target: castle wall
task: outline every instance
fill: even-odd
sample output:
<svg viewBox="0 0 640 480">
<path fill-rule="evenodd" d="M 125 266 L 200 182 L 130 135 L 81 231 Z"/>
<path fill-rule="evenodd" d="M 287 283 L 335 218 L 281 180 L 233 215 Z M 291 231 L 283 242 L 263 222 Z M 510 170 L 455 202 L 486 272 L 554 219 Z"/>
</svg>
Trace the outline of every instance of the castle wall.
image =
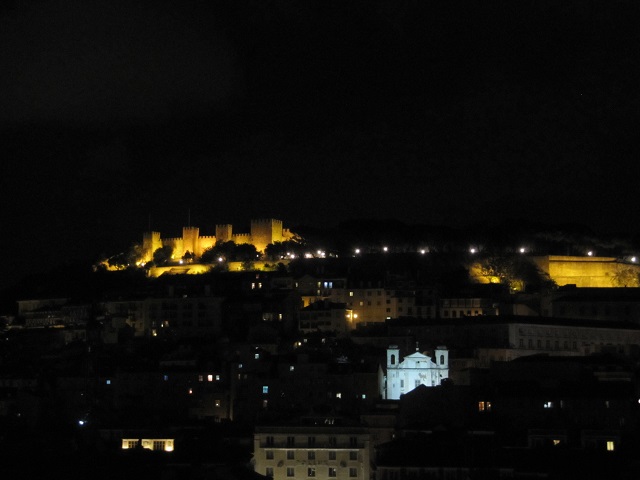
<svg viewBox="0 0 640 480">
<path fill-rule="evenodd" d="M 217 240 L 217 236 L 200 236 L 199 238 L 200 246 L 199 244 L 200 250 L 200 252 L 195 254 L 199 256 L 206 250 L 214 246 Z"/>
<path fill-rule="evenodd" d="M 162 247 L 162 243 L 161 239 L 160 232 L 151 231 L 153 232 L 146 232 L 143 234 L 142 257 L 141 261 L 146 262 L 150 262 L 153 258 L 153 254 L 157 249 Z"/>
<path fill-rule="evenodd" d="M 252 244 L 252 238 L 250 234 L 246 234 L 242 233 L 244 234 L 234 234 L 231 240 L 237 244 Z"/>
<path fill-rule="evenodd" d="M 282 240 L 280 241 L 287 241 L 292 240 L 295 236 L 295 234 L 288 229 L 284 228 L 282 230 Z"/>
<path fill-rule="evenodd" d="M 199 235 L 199 227 L 183 227 L 183 251 L 174 251 L 176 258 L 181 257 L 188 251 L 198 256 L 202 253 L 200 248 Z"/>
<path fill-rule="evenodd" d="M 207 248 L 213 247 L 217 241 L 227 242 L 232 241 L 238 244 L 253 244 L 258 251 L 263 251 L 268 244 L 291 239 L 295 236 L 289 229 L 283 229 L 282 220 L 270 219 L 251 220 L 251 233 L 234 234 L 232 224 L 222 224 L 216 225 L 216 236 L 199 236 L 199 227 L 183 227 L 182 238 L 161 238 L 160 232 L 147 232 L 143 234 L 143 261 L 147 262 L 152 260 L 154 251 L 164 246 L 170 246 L 173 250 L 173 259 L 179 259 L 188 251 L 200 257 Z"/>
<path fill-rule="evenodd" d="M 615 280 L 621 269 L 632 269 L 636 274 L 640 272 L 640 266 L 618 263 L 615 257 L 590 257 L 568 256 L 549 256 L 545 257 L 534 257 L 534 260 L 541 270 L 545 271 L 559 286 L 570 284 L 574 284 L 578 287 L 594 287 L 609 288 L 618 286 Z"/>
<path fill-rule="evenodd" d="M 183 238 L 167 238 L 162 240 L 162 246 L 169 246 L 173 249 L 172 258 L 180 258 L 185 253 Z"/>
<path fill-rule="evenodd" d="M 233 229 L 232 225 L 228 224 L 220 224 L 216 226 L 216 233 L 215 237 L 222 242 L 232 241 L 233 237 Z"/>
<path fill-rule="evenodd" d="M 283 234 L 282 221 L 274 219 L 259 219 L 251 221 L 251 232 L 252 242 L 258 251 L 264 251 L 264 250 L 268 244 L 282 241 Z"/>
</svg>

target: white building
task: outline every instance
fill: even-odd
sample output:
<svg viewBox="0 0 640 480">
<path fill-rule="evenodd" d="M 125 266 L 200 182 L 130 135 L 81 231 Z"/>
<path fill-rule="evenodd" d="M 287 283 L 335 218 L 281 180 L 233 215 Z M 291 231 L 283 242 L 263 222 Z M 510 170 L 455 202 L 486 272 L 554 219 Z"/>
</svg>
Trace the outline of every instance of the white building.
<svg viewBox="0 0 640 480">
<path fill-rule="evenodd" d="M 386 376 L 381 386 L 381 394 L 383 398 L 397 400 L 401 395 L 411 391 L 420 385 L 430 387 L 440 385 L 443 380 L 449 377 L 448 349 L 444 346 L 439 346 L 434 350 L 433 358 L 417 351 L 400 361 L 399 346 L 391 345 L 387 350 L 387 361 Z"/>
</svg>

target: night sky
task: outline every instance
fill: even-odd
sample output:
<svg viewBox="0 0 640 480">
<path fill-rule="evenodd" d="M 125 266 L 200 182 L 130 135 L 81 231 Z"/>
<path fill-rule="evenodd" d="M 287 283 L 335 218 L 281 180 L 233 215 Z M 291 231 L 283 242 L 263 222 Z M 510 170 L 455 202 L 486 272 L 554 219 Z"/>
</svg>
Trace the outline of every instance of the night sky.
<svg viewBox="0 0 640 480">
<path fill-rule="evenodd" d="M 317 0 L 228 0 L 191 2 L 95 0 L 18 0 L 0 5 L 0 169 L 3 281 L 64 260 L 113 253 L 139 239 L 149 225 L 174 237 L 189 220 L 205 234 L 213 234 L 216 222 L 248 226 L 249 218 L 278 217 L 290 225 L 330 226 L 350 218 L 394 218 L 405 222 L 460 226 L 516 218 L 553 223 L 580 223 L 599 231 L 638 233 L 638 133 L 640 102 L 638 1 L 510 1 Z"/>
</svg>

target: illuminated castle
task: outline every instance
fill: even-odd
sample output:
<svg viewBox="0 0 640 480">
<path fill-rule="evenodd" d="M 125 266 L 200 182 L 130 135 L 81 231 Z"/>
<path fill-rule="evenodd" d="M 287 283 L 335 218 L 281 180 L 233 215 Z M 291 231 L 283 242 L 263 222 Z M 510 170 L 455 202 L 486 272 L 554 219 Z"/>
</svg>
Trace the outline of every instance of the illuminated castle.
<svg viewBox="0 0 640 480">
<path fill-rule="evenodd" d="M 290 240 L 294 238 L 294 234 L 289 229 L 285 229 L 281 220 L 271 219 L 251 220 L 250 233 L 233 233 L 233 226 L 229 224 L 215 225 L 215 236 L 201 236 L 198 227 L 183 227 L 182 237 L 172 238 L 161 238 L 160 232 L 153 231 L 144 233 L 142 247 L 143 252 L 142 261 L 150 261 L 153 257 L 153 253 L 158 249 L 165 246 L 171 247 L 175 257 L 182 257 L 188 252 L 200 257 L 205 250 L 215 245 L 217 241 L 227 242 L 232 241 L 238 244 L 253 244 L 258 251 L 263 251 L 268 244 Z"/>
</svg>

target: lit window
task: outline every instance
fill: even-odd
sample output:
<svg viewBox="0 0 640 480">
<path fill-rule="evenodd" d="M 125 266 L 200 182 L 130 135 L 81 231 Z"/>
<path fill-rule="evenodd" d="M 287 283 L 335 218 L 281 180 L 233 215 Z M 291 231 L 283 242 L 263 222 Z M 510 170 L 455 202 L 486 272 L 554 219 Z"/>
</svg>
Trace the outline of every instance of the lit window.
<svg viewBox="0 0 640 480">
<path fill-rule="evenodd" d="M 289 371 L 294 371 L 295 369 L 295 368 L 292 364 L 289 368 Z"/>
<path fill-rule="evenodd" d="M 188 389 L 188 394 L 191 394 L 189 395 L 193 394 L 193 389 L 191 388 Z"/>
<path fill-rule="evenodd" d="M 606 444 L 607 451 L 614 451 L 615 449 L 615 445 L 614 441 L 607 441 Z"/>
<path fill-rule="evenodd" d="M 545 402 L 543 406 L 544 406 L 545 409 L 552 409 L 554 406 L 553 402 L 549 401 L 550 402 Z"/>
<path fill-rule="evenodd" d="M 111 380 L 109 379 L 106 380 L 106 385 L 110 385 L 111 384 Z"/>
<path fill-rule="evenodd" d="M 219 408 L 221 405 L 221 401 L 222 400 L 216 399 L 214 403 L 215 407 Z"/>
<path fill-rule="evenodd" d="M 336 393 L 336 398 L 341 398 L 341 393 L 339 392 Z"/>
<path fill-rule="evenodd" d="M 553 445 L 556 446 L 560 444 L 562 442 L 558 439 L 553 439 Z"/>
<path fill-rule="evenodd" d="M 168 377 L 169 379 L 168 375 L 164 375 L 163 378 L 164 381 L 168 381 Z"/>
<path fill-rule="evenodd" d="M 268 406 L 268 399 L 267 401 L 266 399 L 262 401 L 263 410 L 264 408 L 265 410 Z"/>
<path fill-rule="evenodd" d="M 255 353 L 254 357 L 256 360 L 260 358 L 260 354 L 259 353 Z"/>
<path fill-rule="evenodd" d="M 204 377 L 203 375 L 199 375 L 198 378 L 199 382 L 203 382 L 204 381 Z"/>
<path fill-rule="evenodd" d="M 153 444 L 152 449 L 156 451 L 159 450 L 165 450 L 165 441 L 159 440 L 154 440 L 152 446 Z"/>
<path fill-rule="evenodd" d="M 214 375 L 211 374 L 207 375 L 207 378 L 208 382 L 212 382 L 213 380 L 213 376 Z"/>
<path fill-rule="evenodd" d="M 216 375 L 216 381 L 219 381 L 220 379 L 220 375 Z"/>
<path fill-rule="evenodd" d="M 362 394 L 362 399 L 366 399 L 366 394 Z"/>
<path fill-rule="evenodd" d="M 350 291 L 349 294 L 350 297 L 353 297 L 354 296 L 354 292 L 352 291 Z"/>
<path fill-rule="evenodd" d="M 265 386 L 262 386 L 262 393 L 264 394 L 268 394 L 269 392 L 269 387 L 267 385 L 263 385 Z"/>
</svg>

